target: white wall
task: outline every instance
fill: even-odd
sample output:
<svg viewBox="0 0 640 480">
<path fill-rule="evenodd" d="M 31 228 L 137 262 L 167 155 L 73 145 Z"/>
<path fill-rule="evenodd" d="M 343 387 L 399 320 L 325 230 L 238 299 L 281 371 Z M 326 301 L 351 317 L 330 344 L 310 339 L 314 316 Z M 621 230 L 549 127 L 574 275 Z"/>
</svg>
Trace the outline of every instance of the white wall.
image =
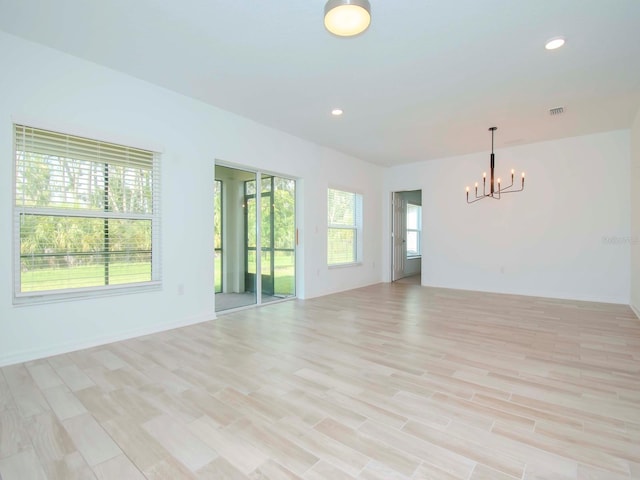
<svg viewBox="0 0 640 480">
<path fill-rule="evenodd" d="M 381 281 L 381 201 L 382 169 L 353 158 L 313 144 L 139 80 L 0 32 L 0 64 L 5 66 L 0 79 L 0 149 L 0 218 L 0 300 L 0 365 L 16 362 L 139 334 L 214 318 L 213 271 L 213 193 L 214 159 L 298 178 L 300 239 L 298 271 L 301 275 L 298 295 L 308 298 Z M 161 291 L 33 306 L 12 306 L 12 210 L 12 125 L 14 121 L 88 137 L 162 151 L 162 247 L 163 287 Z M 331 184 L 357 190 L 364 195 L 366 241 L 363 266 L 330 271 L 326 265 L 326 189 Z M 185 293 L 179 296 L 180 285 Z"/>
<path fill-rule="evenodd" d="M 376 278 L 378 283 L 382 281 L 382 257 L 381 253 L 382 235 L 382 169 L 365 162 L 357 163 L 349 160 L 349 156 L 338 154 L 329 155 L 329 150 L 323 150 L 319 164 L 325 170 L 333 172 L 332 178 L 326 178 L 327 171 L 318 172 L 317 177 L 309 176 L 305 183 L 306 194 L 304 202 L 314 199 L 313 205 L 305 207 L 306 215 L 304 221 L 308 248 L 310 238 L 315 246 L 314 254 L 305 256 L 306 260 L 316 255 L 324 259 L 320 262 L 305 265 L 305 285 L 321 285 L 323 293 L 333 293 L 365 285 L 364 279 Z M 360 193 L 363 197 L 363 258 L 361 264 L 357 266 L 326 268 L 327 247 L 326 222 L 327 216 L 327 187 Z M 373 176 L 378 180 L 377 185 L 373 185 L 370 180 Z"/>
<path fill-rule="evenodd" d="M 421 272 L 421 268 L 422 262 L 421 258 L 408 258 L 405 262 L 404 275 L 405 277 L 414 275 L 417 276 Z"/>
<path fill-rule="evenodd" d="M 488 171 L 489 152 L 424 162 L 392 168 L 385 180 L 385 232 L 389 232 L 389 200 L 391 191 L 423 189 L 423 246 L 422 285 L 629 304 L 630 251 L 628 239 L 630 234 L 630 142 L 629 131 L 625 130 L 564 139 L 496 150 L 496 173 L 504 179 L 511 168 L 527 171 L 526 191 L 505 196 L 499 202 L 488 198 L 473 205 L 466 205 L 464 187 L 482 179 L 482 171 Z M 389 235 L 385 235 L 385 263 L 384 278 L 389 280 Z"/>
<path fill-rule="evenodd" d="M 631 235 L 630 239 L 631 257 L 631 280 L 630 303 L 636 314 L 640 317 L 640 109 L 630 130 L 631 140 L 631 216 Z"/>
</svg>

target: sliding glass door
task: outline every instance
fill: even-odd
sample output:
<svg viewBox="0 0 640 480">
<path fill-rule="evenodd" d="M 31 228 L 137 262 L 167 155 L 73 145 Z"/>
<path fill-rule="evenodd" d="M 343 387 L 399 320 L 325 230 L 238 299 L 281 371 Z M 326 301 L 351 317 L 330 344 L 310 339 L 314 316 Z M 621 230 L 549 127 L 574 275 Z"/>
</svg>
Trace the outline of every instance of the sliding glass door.
<svg viewBox="0 0 640 480">
<path fill-rule="evenodd" d="M 259 303 L 263 303 L 295 296 L 295 251 L 296 237 L 295 214 L 295 180 L 266 174 L 255 173 L 217 165 L 216 170 L 216 195 L 214 199 L 215 231 L 215 257 L 216 311 Z"/>
</svg>

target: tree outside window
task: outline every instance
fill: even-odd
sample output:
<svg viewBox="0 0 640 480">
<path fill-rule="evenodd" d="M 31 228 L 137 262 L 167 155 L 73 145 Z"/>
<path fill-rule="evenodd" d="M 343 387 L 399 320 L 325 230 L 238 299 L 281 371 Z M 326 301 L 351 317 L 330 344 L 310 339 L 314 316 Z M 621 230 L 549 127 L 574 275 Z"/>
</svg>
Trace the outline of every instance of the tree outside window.
<svg viewBox="0 0 640 480">
<path fill-rule="evenodd" d="M 46 293 L 68 295 L 80 290 L 91 292 L 116 286 L 153 284 L 160 282 L 159 253 L 159 156 L 154 152 L 15 124 L 15 194 L 14 205 L 16 249 L 15 298 L 27 300 Z"/>
</svg>

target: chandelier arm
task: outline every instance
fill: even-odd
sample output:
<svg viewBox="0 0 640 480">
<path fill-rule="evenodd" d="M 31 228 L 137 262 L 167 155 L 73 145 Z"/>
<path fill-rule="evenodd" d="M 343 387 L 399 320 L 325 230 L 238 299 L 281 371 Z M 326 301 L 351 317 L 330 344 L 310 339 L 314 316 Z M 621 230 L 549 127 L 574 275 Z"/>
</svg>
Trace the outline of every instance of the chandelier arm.
<svg viewBox="0 0 640 480">
<path fill-rule="evenodd" d="M 489 194 L 485 194 L 487 195 L 477 197 L 477 199 L 471 201 L 467 200 L 467 203 L 474 203 L 477 201 L 479 201 L 485 198 L 489 198 L 493 199 L 498 200 L 500 199 L 500 195 L 496 190 L 493 195 Z"/>
<path fill-rule="evenodd" d="M 516 190 L 508 190 L 515 185 L 513 179 L 510 185 L 505 187 L 506 188 L 501 188 L 501 192 L 504 193 L 512 193 L 519 192 L 524 190 L 524 181 L 522 184 L 520 188 Z"/>
<path fill-rule="evenodd" d="M 502 193 L 514 193 L 519 192 L 524 190 L 524 183 L 521 187 L 521 188 L 514 190 L 503 191 Z"/>
<path fill-rule="evenodd" d="M 511 184 L 505 187 L 501 187 L 501 188 L 503 191 L 508 189 L 511 188 L 514 184 L 513 179 L 511 183 Z"/>
<path fill-rule="evenodd" d="M 507 193 L 514 193 L 519 192 L 524 190 L 524 187 L 521 188 L 517 190 L 513 190 L 505 191 L 504 190 L 500 193 L 506 194 Z"/>
<path fill-rule="evenodd" d="M 476 198 L 476 199 L 470 201 L 467 197 L 467 203 L 470 204 L 475 203 L 481 200 L 482 200 L 488 196 L 488 195 L 486 196 L 481 196 Z"/>
</svg>

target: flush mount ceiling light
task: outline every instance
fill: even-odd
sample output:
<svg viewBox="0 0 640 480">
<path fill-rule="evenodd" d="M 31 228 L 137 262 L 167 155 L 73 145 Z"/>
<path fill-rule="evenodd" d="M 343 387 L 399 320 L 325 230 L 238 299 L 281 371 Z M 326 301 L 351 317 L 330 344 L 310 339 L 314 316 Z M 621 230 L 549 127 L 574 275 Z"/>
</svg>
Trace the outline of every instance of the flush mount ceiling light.
<svg viewBox="0 0 640 480">
<path fill-rule="evenodd" d="M 328 0 L 325 6 L 324 24 L 327 30 L 333 34 L 339 36 L 352 36 L 357 35 L 365 31 L 369 26 L 371 19 L 370 8 L 370 4 L 368 0 Z"/>
<path fill-rule="evenodd" d="M 521 189 L 513 189 L 514 183 L 514 177 L 515 171 L 511 169 L 511 184 L 503 188 L 501 185 L 501 180 L 499 177 L 495 183 L 494 178 L 495 156 L 493 151 L 494 143 L 494 133 L 497 127 L 492 127 L 488 129 L 491 131 L 492 141 L 492 146 L 490 160 L 490 192 L 486 193 L 486 180 L 487 174 L 483 172 L 483 193 L 478 196 L 478 182 L 475 183 L 475 198 L 470 201 L 469 196 L 470 189 L 468 185 L 466 188 L 466 195 L 467 203 L 474 203 L 488 197 L 499 200 L 502 194 L 519 192 L 524 189 L 525 179 L 525 173 L 522 171 L 521 184 Z"/>
<path fill-rule="evenodd" d="M 344 113 L 342 109 L 338 108 L 334 108 L 333 110 L 332 108 L 331 114 L 334 116 L 340 116 Z"/>
<path fill-rule="evenodd" d="M 556 37 L 549 39 L 545 44 L 545 49 L 549 50 L 553 50 L 557 49 L 561 47 L 565 44 L 565 38 L 563 37 Z"/>
</svg>

